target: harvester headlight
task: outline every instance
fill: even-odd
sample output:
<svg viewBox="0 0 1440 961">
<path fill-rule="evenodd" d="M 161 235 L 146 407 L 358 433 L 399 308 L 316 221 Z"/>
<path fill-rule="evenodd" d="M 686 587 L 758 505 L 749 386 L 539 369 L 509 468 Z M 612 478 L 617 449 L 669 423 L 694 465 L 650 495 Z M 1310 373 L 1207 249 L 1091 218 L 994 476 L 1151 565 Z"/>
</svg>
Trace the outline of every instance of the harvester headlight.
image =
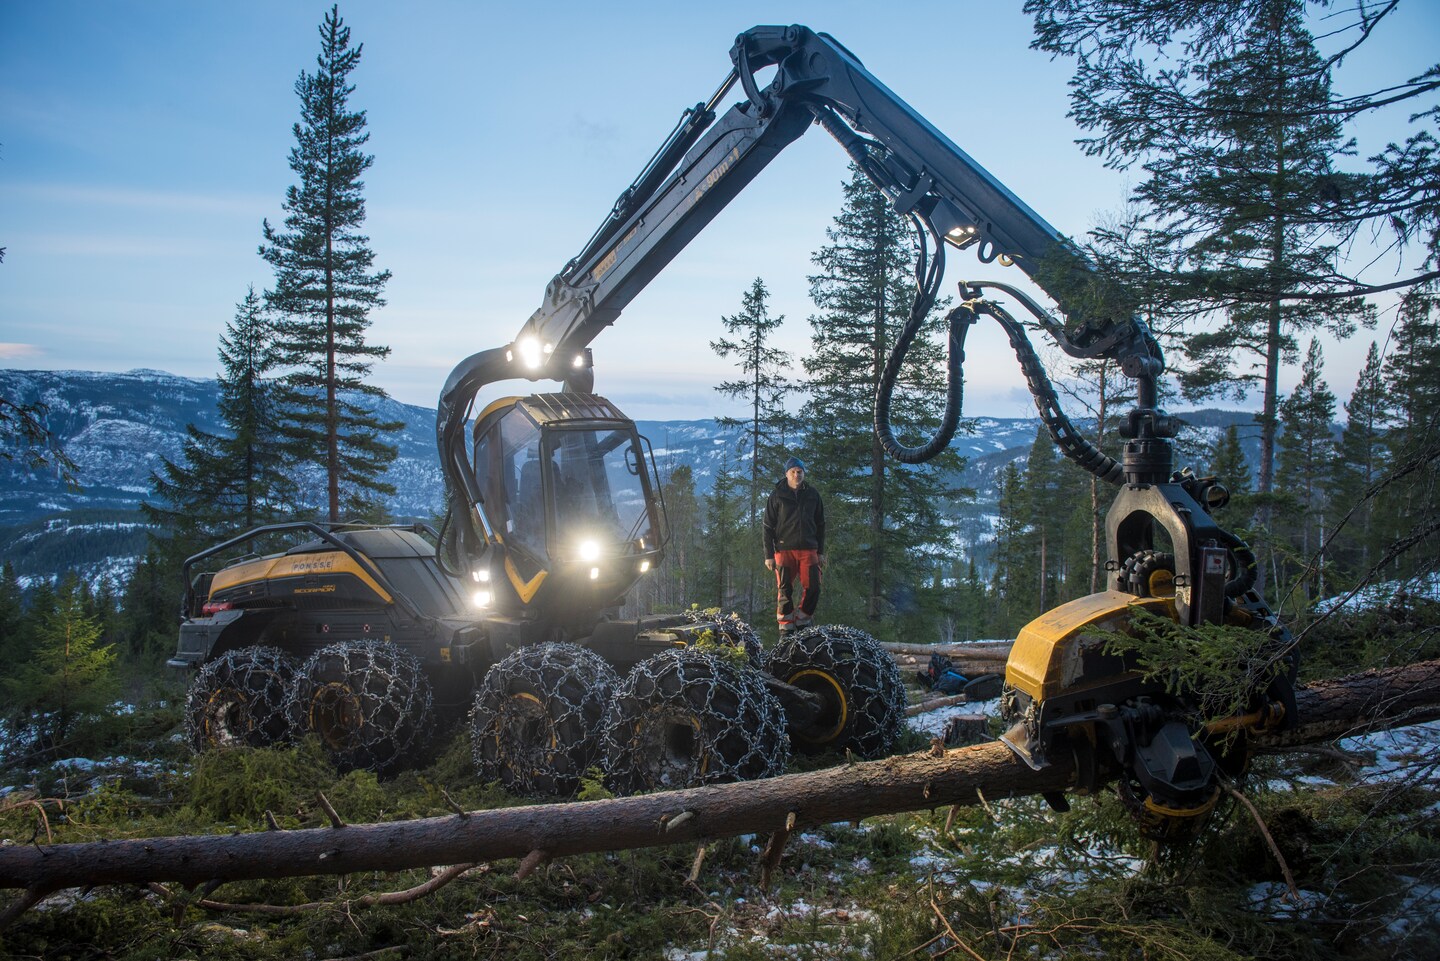
<svg viewBox="0 0 1440 961">
<path fill-rule="evenodd" d="M 639 571 L 643 573 L 647 572 L 651 566 L 651 562 L 648 560 L 641 560 L 639 567 Z"/>
<path fill-rule="evenodd" d="M 589 573 L 589 577 L 592 581 L 594 580 L 598 580 L 600 573 L 600 569 L 597 567 L 591 567 Z"/>
<path fill-rule="evenodd" d="M 472 603 L 477 608 L 485 608 L 489 606 L 491 602 L 492 596 L 490 590 L 478 590 L 472 596 Z"/>
<path fill-rule="evenodd" d="M 485 568 L 474 568 L 471 574 L 473 580 L 478 583 L 485 583 L 489 581 L 490 577 L 489 570 Z"/>
<path fill-rule="evenodd" d="M 598 541 L 594 540 L 587 540 L 580 542 L 578 550 L 580 559 L 586 561 L 594 561 L 598 559 L 600 555 L 600 545 Z"/>
<path fill-rule="evenodd" d="M 525 366 L 530 369 L 537 369 L 542 365 L 543 359 L 541 344 L 538 340 L 532 337 L 526 337 L 516 343 L 520 357 Z"/>
</svg>

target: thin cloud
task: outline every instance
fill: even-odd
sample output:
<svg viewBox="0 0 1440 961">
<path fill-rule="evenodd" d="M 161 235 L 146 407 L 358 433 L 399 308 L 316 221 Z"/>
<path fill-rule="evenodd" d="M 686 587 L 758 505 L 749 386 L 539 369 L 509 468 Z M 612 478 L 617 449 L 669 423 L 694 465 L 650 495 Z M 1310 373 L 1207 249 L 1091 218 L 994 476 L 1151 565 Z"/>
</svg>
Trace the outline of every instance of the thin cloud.
<svg viewBox="0 0 1440 961">
<path fill-rule="evenodd" d="M 8 343 L 0 342 L 0 360 L 9 361 L 38 356 L 44 352 L 36 345 L 23 343 Z"/>
<path fill-rule="evenodd" d="M 173 210 L 185 212 L 236 215 L 250 217 L 269 209 L 270 200 L 252 196 L 229 194 L 173 191 L 118 187 L 45 183 L 21 183 L 8 185 L 7 191 L 12 199 L 29 200 L 88 207 L 137 208 L 147 210 Z"/>
</svg>

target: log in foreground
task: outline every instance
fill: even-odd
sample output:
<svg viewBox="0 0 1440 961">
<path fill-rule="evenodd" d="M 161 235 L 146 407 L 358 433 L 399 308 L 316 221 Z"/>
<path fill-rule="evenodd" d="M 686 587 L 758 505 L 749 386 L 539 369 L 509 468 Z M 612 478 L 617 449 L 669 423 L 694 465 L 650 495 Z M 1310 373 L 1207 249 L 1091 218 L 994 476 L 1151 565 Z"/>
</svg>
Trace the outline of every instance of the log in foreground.
<svg viewBox="0 0 1440 961">
<path fill-rule="evenodd" d="M 69 844 L 0 847 L 0 886 L 26 890 L 0 917 L 0 925 L 49 892 L 75 886 L 166 881 L 193 885 L 207 882 L 405 869 L 512 858 L 540 861 L 576 854 L 703 841 L 743 834 L 785 832 L 878 815 L 1060 791 L 1072 784 L 1072 766 L 1061 762 L 1039 773 L 1030 769 L 999 742 L 910 755 L 769 779 L 617 799 L 477 811 L 403 822 L 216 836 L 193 836 Z M 1440 660 L 1320 683 L 1299 693 L 1300 726 L 1265 743 L 1292 745 L 1332 739 L 1342 734 L 1399 726 L 1440 717 Z"/>
</svg>

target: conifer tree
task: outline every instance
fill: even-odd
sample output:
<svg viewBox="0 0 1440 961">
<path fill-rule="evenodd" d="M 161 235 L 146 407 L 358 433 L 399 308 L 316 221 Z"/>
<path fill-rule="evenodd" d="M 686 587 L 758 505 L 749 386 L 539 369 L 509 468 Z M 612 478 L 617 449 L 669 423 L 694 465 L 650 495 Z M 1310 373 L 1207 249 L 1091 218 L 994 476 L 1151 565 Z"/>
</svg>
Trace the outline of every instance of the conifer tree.
<svg viewBox="0 0 1440 961">
<path fill-rule="evenodd" d="M 1250 513 L 1249 502 L 1253 481 L 1250 466 L 1241 442 L 1239 425 L 1233 423 L 1224 428 L 1215 444 L 1208 463 L 1208 473 L 1216 478 L 1229 491 L 1230 497 L 1229 503 L 1215 512 L 1216 517 L 1225 527 L 1234 529 Z"/>
<path fill-rule="evenodd" d="M 861 616 L 874 623 L 890 613 L 919 611 L 935 556 L 949 552 L 949 535 L 943 519 L 948 497 L 954 495 L 945 478 L 957 474 L 962 460 L 949 450 L 924 465 L 902 466 L 887 458 L 873 430 L 873 400 L 893 343 L 910 314 L 914 293 L 914 248 L 908 227 L 869 180 L 852 164 L 850 180 L 844 185 L 844 207 L 827 232 L 830 242 L 811 256 L 820 273 L 810 277 L 811 297 L 820 312 L 812 317 L 812 353 L 802 362 L 808 376 L 802 418 L 812 427 L 807 440 L 810 477 L 826 497 L 828 564 L 827 617 L 840 618 L 832 604 L 858 600 Z M 943 364 L 933 328 L 914 342 L 894 395 L 894 418 L 903 443 L 912 444 L 935 429 L 944 398 Z"/>
<path fill-rule="evenodd" d="M 1301 586 L 1307 601 L 1324 592 L 1323 557 L 1327 479 L 1334 449 L 1332 426 L 1336 399 L 1322 378 L 1323 353 L 1317 339 L 1312 338 L 1302 365 L 1301 378 L 1292 392 L 1280 406 L 1280 419 L 1284 429 L 1279 439 L 1280 454 L 1277 486 L 1297 509 L 1278 517 L 1272 529 L 1275 535 L 1287 537 L 1298 554 L 1297 561 L 1302 573 Z"/>
<path fill-rule="evenodd" d="M 1337 447 L 1330 482 L 1334 518 L 1329 524 L 1337 533 L 1329 547 L 1329 556 L 1350 583 L 1367 572 L 1377 553 L 1374 500 L 1368 493 L 1387 466 L 1386 428 L 1394 414 L 1383 384 L 1383 368 L 1377 344 L 1372 341 L 1350 398 L 1345 404 L 1347 420 Z"/>
<path fill-rule="evenodd" d="M 740 597 L 740 586 L 745 580 L 745 572 L 753 572 L 761 556 L 761 541 L 754 533 L 753 525 L 747 522 L 748 480 L 727 453 L 718 468 L 710 492 L 704 497 L 704 544 L 699 593 L 689 601 L 707 607 L 737 608 L 743 619 L 754 622 L 758 613 L 747 597 Z"/>
<path fill-rule="evenodd" d="M 715 419 L 722 426 L 740 431 L 738 454 L 742 457 L 741 471 L 747 479 L 747 510 L 744 535 L 755 545 L 751 559 L 737 570 L 744 571 L 743 607 L 751 618 L 757 606 L 758 565 L 754 561 L 762 549 L 759 527 L 759 515 L 773 469 L 786 458 L 786 442 L 796 434 L 796 419 L 785 409 L 785 398 L 794 390 L 787 375 L 791 357 L 772 346 L 773 336 L 783 323 L 783 316 L 770 317 L 767 305 L 770 294 L 759 276 L 743 296 L 740 313 L 721 319 L 728 336 L 711 342 L 711 347 L 721 358 L 734 358 L 743 377 L 722 383 L 715 388 L 722 395 L 742 401 L 748 409 L 748 417 L 721 416 Z"/>
<path fill-rule="evenodd" d="M 1056 604 L 1061 579 L 1063 538 L 1061 534 L 1065 510 L 1062 504 L 1063 485 L 1057 456 L 1047 430 L 1042 426 L 1037 429 L 1027 461 L 1023 482 L 1023 498 L 1029 529 L 1033 531 L 1036 569 L 1033 589 L 1035 597 L 1035 614 L 1041 613 Z"/>
<path fill-rule="evenodd" d="M 322 44 L 315 74 L 302 72 L 294 87 L 301 103 L 301 121 L 293 126 L 296 143 L 289 161 L 300 182 L 287 189 L 283 228 L 264 222 L 260 254 L 275 270 L 275 286 L 265 294 L 267 304 L 276 314 L 280 360 L 287 368 L 282 401 L 287 411 L 290 449 L 296 460 L 310 460 L 322 449 L 326 508 L 331 522 L 345 517 L 377 518 L 384 514 L 381 499 L 395 490 L 383 477 L 398 450 L 383 438 L 402 424 L 377 418 L 373 406 L 386 392 L 367 381 L 374 360 L 388 356 L 389 348 L 365 343 L 370 310 L 385 304 L 381 296 L 390 271 L 376 271 L 368 237 L 360 232 L 366 213 L 361 176 L 374 160 L 362 150 L 368 140 L 366 112 L 349 109 L 350 75 L 360 61 L 363 45 L 350 48 L 350 32 L 333 6 L 319 29 Z"/>
<path fill-rule="evenodd" d="M 25 614 L 22 592 L 12 563 L 7 559 L 0 566 L 0 677 L 7 676 L 11 666 L 20 663 L 25 659 L 27 646 L 24 638 Z"/>
<path fill-rule="evenodd" d="M 1256 473 L 1262 524 L 1268 519 L 1268 495 L 1273 485 L 1280 366 L 1294 355 L 1296 333 L 1322 327 L 1341 337 L 1372 317 L 1369 306 L 1349 295 L 1368 288 L 1340 270 L 1343 246 L 1366 215 L 1336 210 L 1337 185 L 1349 182 L 1336 170 L 1334 159 L 1352 151 L 1343 124 L 1363 104 L 1342 102 L 1331 94 L 1331 62 L 1321 57 L 1305 24 L 1304 0 L 1256 0 L 1212 7 L 1200 17 L 1189 4 L 1144 5 L 1120 0 L 1028 1 L 1026 10 L 1036 15 L 1041 47 L 1078 58 L 1072 96 L 1073 115 L 1096 135 L 1082 143 L 1120 169 L 1142 162 L 1147 176 L 1135 189 L 1152 222 L 1136 241 L 1146 254 L 1133 260 L 1149 274 L 1132 278 L 1169 313 L 1218 318 L 1216 327 L 1190 332 L 1184 348 L 1191 364 L 1181 377 L 1193 397 L 1261 386 L 1261 454 Z"/>
<path fill-rule="evenodd" d="M 1391 464 L 1384 502 L 1387 544 L 1384 558 L 1390 559 L 1390 576 L 1410 577 L 1435 573 L 1440 566 L 1440 304 L 1433 289 L 1412 290 L 1402 302 L 1401 315 L 1385 377 L 1386 390 L 1395 408 L 1394 426 L 1387 436 Z"/>
<path fill-rule="evenodd" d="M 1018 627 L 1039 613 L 1035 600 L 1034 586 L 1039 576 L 1038 554 L 1035 533 L 1030 523 L 1029 501 L 1020 469 L 1015 461 L 1009 461 L 998 476 L 998 514 L 995 525 L 995 544 L 992 556 L 993 572 L 991 589 L 997 603 L 998 614 L 995 625 L 1004 633 L 1013 636 Z"/>
<path fill-rule="evenodd" d="M 265 318 L 262 301 L 252 287 L 236 308 L 236 314 L 221 337 L 218 411 L 226 434 L 213 434 L 189 424 L 180 463 L 163 460 L 161 470 L 151 476 L 155 498 L 142 503 L 142 510 L 155 529 L 155 538 L 167 560 L 175 561 L 208 544 L 286 516 L 293 511 L 297 493 L 290 472 L 275 384 L 269 378 L 277 362 L 273 331 Z"/>
<path fill-rule="evenodd" d="M 25 661 L 15 667 L 3 684 L 12 717 L 29 720 L 38 736 L 39 747 L 51 752 L 63 746 L 74 730 L 75 722 L 83 715 L 103 712 L 117 690 L 113 648 L 100 644 L 101 628 L 94 618 L 86 614 L 87 595 L 81 582 L 72 575 L 44 600 L 46 605 L 31 608 L 36 621 L 34 645 Z"/>
<path fill-rule="evenodd" d="M 64 485 L 78 491 L 78 467 L 66 453 L 47 425 L 48 405 L 41 401 L 23 402 L 15 398 L 0 396 L 0 460 L 12 462 L 19 461 L 34 471 L 53 470 Z"/>
<path fill-rule="evenodd" d="M 648 597 L 648 603 L 642 603 L 636 613 L 650 613 L 656 610 L 674 611 L 698 602 L 694 596 L 698 589 L 703 553 L 703 533 L 701 525 L 701 508 L 696 494 L 692 467 L 680 464 L 663 473 L 662 495 L 666 508 L 669 536 L 663 561 L 642 585 L 642 591 L 632 591 L 632 598 Z"/>
</svg>

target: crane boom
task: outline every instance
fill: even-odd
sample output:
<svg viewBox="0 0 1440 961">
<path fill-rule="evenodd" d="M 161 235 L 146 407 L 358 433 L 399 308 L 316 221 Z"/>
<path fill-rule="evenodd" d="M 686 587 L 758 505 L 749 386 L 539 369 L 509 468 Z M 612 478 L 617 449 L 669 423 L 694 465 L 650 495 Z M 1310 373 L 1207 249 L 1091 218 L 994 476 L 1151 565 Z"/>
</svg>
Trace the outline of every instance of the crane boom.
<svg viewBox="0 0 1440 961">
<path fill-rule="evenodd" d="M 835 38 L 802 26 L 756 26 L 737 37 L 730 51 L 732 70 L 709 99 L 688 110 L 638 178 L 616 200 L 611 212 L 583 249 L 547 285 L 543 300 L 509 345 L 475 354 L 456 367 L 442 392 L 437 432 L 446 464 L 453 459 L 473 394 L 488 383 L 513 377 L 559 380 L 577 391 L 593 388 L 588 345 L 775 157 L 813 125 L 823 126 L 902 214 L 923 223 L 937 242 L 977 250 L 980 259 L 1014 264 L 1031 277 L 1047 262 L 1084 260 L 1062 234 L 876 78 Z M 1140 322 L 1129 316 L 1082 318 L 1071 312 L 1069 327 L 1053 322 L 1043 324 L 1068 352 L 1082 356 L 1139 357 L 1127 371 L 1150 383 L 1161 367 L 1155 342 Z M 738 81 L 745 97 L 716 118 L 717 105 Z M 775 72 L 763 89 L 756 74 L 773 66 Z"/>
</svg>

